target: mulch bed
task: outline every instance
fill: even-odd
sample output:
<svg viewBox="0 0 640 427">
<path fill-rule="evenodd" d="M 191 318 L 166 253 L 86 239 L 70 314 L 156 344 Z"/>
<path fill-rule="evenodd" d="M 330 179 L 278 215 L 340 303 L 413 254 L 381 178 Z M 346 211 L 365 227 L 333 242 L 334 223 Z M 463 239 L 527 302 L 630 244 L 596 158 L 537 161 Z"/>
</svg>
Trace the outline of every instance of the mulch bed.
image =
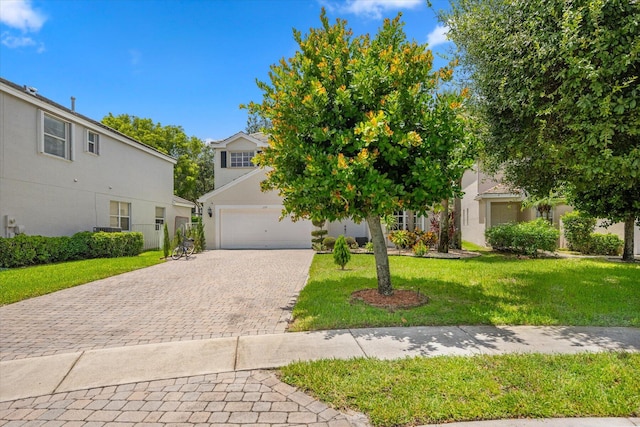
<svg viewBox="0 0 640 427">
<path fill-rule="evenodd" d="M 392 295 L 389 296 L 381 295 L 377 289 L 361 289 L 363 290 L 354 291 L 351 295 L 351 301 L 361 301 L 375 307 L 388 309 L 392 311 L 398 309 L 408 309 L 424 305 L 429 302 L 429 298 L 425 295 L 413 290 L 394 290 Z"/>
</svg>

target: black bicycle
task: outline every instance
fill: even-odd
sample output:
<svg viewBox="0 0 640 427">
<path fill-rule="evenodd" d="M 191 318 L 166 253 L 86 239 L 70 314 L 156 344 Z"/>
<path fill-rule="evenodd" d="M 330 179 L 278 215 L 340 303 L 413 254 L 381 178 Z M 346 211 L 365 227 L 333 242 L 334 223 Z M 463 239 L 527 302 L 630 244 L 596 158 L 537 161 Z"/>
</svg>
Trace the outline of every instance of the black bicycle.
<svg viewBox="0 0 640 427">
<path fill-rule="evenodd" d="M 192 255 L 195 249 L 194 242 L 194 238 L 184 238 L 180 244 L 174 249 L 171 256 L 173 260 L 177 260 L 183 256 L 187 259 Z"/>
</svg>

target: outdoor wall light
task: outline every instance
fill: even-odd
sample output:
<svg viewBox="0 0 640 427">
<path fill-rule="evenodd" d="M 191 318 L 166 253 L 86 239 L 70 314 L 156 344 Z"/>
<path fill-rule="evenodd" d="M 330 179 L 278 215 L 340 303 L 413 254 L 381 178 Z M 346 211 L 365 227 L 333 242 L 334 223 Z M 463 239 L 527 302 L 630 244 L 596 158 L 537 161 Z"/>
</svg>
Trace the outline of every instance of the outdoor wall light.
<svg viewBox="0 0 640 427">
<path fill-rule="evenodd" d="M 210 218 L 211 216 L 212 218 L 213 212 L 211 207 L 208 207 L 207 212 Z"/>
</svg>

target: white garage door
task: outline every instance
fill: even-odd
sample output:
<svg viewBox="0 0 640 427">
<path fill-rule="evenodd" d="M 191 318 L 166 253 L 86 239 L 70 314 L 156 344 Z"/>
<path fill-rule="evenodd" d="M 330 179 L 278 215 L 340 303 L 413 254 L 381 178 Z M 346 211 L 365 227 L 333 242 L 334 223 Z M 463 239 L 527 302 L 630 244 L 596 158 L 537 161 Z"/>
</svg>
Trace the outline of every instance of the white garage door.
<svg viewBox="0 0 640 427">
<path fill-rule="evenodd" d="M 264 249 L 305 248 L 311 248 L 311 232 L 313 227 L 310 221 L 301 221 L 293 222 L 287 218 L 279 220 L 281 209 L 254 207 L 256 208 L 226 209 L 220 209 L 220 241 L 222 249 Z"/>
</svg>

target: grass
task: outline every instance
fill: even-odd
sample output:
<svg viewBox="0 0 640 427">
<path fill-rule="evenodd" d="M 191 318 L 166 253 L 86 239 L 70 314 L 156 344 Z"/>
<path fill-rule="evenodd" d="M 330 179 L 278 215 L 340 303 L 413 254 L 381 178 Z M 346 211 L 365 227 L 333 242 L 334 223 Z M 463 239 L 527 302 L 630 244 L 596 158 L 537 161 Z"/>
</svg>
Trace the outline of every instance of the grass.
<svg viewBox="0 0 640 427">
<path fill-rule="evenodd" d="M 296 363 L 281 369 L 282 380 L 309 392 L 336 409 L 350 409 L 366 413 L 375 426 L 413 425 L 484 419 L 572 417 L 621 417 L 640 416 L 640 354 L 620 353 L 601 353 L 570 355 L 542 355 L 538 354 L 462 357 L 410 358 L 394 361 L 382 361 L 374 359 L 332 360 Z"/>
<path fill-rule="evenodd" d="M 106 258 L 85 260 L 21 268 L 9 269 L 0 271 L 0 305 L 4 305 L 53 292 L 137 269 L 146 267 L 163 262 L 162 258 L 162 251 L 149 251 L 135 257 Z"/>
<path fill-rule="evenodd" d="M 296 331 L 368 327 L 436 325 L 477 325 L 481 324 L 506 325 L 640 326 L 640 265 L 612 262 L 601 259 L 535 259 L 527 260 L 490 253 L 486 253 L 480 257 L 460 260 L 419 258 L 403 256 L 390 256 L 392 280 L 395 289 L 412 289 L 430 297 L 428 305 L 407 310 L 390 311 L 372 307 L 360 302 L 351 304 L 350 295 L 354 290 L 377 287 L 374 256 L 363 254 L 353 255 L 344 272 L 337 268 L 331 255 L 316 255 L 311 265 L 309 282 L 302 291 L 293 310 L 294 322 L 291 329 Z"/>
</svg>

